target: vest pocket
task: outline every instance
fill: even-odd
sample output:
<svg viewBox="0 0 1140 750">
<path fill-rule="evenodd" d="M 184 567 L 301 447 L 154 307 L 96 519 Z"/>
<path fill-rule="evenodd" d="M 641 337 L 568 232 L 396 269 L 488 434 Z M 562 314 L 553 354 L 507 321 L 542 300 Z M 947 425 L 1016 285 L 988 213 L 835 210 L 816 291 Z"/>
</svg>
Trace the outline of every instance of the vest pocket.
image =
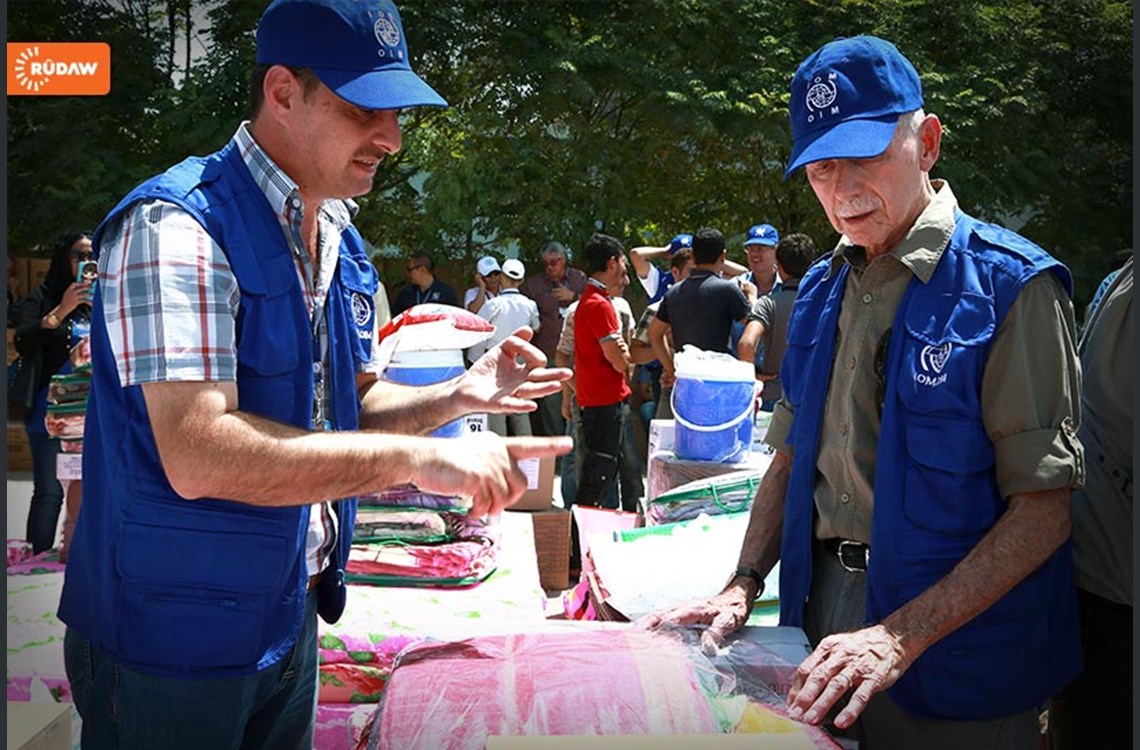
<svg viewBox="0 0 1140 750">
<path fill-rule="evenodd" d="M 263 655 L 267 618 L 283 616 L 271 604 L 296 583 L 289 571 L 296 571 L 295 539 L 241 531 L 241 522 L 231 517 L 231 529 L 226 533 L 217 529 L 162 527 L 128 521 L 122 525 L 115 561 L 120 583 L 114 641 L 120 654 L 140 663 L 171 669 L 252 668 Z M 198 522 L 205 527 L 213 519 Z"/>
<path fill-rule="evenodd" d="M 908 459 L 903 497 L 905 515 L 910 522 L 926 530 L 951 535 L 976 535 L 992 526 L 1001 510 L 1000 499 L 992 469 L 994 462 L 994 450 L 980 420 L 956 420 L 928 417 L 908 416 L 906 438 Z"/>
<path fill-rule="evenodd" d="M 297 367 L 304 342 L 298 341 L 297 330 L 308 330 L 307 315 L 302 305 L 300 294 L 293 291 L 274 295 L 247 294 L 243 299 L 238 324 L 238 337 L 237 346 L 239 375 L 243 374 L 266 377 L 292 373 Z M 304 345 L 304 351 L 308 352 L 312 345 Z M 298 316 L 306 318 L 299 321 Z"/>
<path fill-rule="evenodd" d="M 160 668 L 194 670 L 217 668 L 254 668 L 262 655 L 261 636 L 266 609 L 266 597 L 233 590 L 164 585 L 160 586 L 126 583 L 120 590 L 117 617 L 131 624 L 130 631 L 118 625 L 116 637 L 118 651 L 136 662 Z"/>
</svg>

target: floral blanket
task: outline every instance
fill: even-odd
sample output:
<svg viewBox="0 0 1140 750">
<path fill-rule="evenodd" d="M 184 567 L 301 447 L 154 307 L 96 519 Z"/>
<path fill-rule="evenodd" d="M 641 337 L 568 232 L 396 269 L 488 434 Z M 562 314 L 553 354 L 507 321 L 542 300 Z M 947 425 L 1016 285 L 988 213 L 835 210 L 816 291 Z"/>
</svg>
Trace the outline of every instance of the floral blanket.
<svg viewBox="0 0 1140 750">
<path fill-rule="evenodd" d="M 464 588 L 399 588 L 350 584 L 345 615 L 333 626 L 321 621 L 319 633 L 320 657 L 319 703 L 376 703 L 398 654 L 408 647 L 432 639 L 466 638 L 477 633 L 536 628 L 546 623 L 546 598 L 538 577 L 532 523 L 527 513 L 504 513 L 494 529 L 498 537 L 495 571 L 480 583 Z"/>
</svg>

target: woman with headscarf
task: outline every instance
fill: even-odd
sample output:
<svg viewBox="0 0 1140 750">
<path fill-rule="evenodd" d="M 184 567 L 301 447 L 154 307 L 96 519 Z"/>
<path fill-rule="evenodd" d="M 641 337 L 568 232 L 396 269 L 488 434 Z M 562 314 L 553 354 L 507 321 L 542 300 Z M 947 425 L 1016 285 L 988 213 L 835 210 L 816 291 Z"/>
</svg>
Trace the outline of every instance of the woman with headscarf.
<svg viewBox="0 0 1140 750">
<path fill-rule="evenodd" d="M 26 534 L 35 554 L 50 549 L 54 544 L 63 498 L 62 486 L 56 477 L 56 456 L 59 450 L 59 441 L 48 435 L 45 426 L 48 386 L 54 374 L 71 372 L 70 349 L 90 332 L 91 282 L 77 281 L 80 264 L 93 260 L 91 236 L 84 232 L 69 232 L 54 241 L 49 269 L 43 282 L 14 307 L 11 317 L 15 329 L 14 344 L 26 367 L 33 367 L 34 396 L 30 396 L 23 405 L 29 408 L 25 423 L 33 464 L 33 493 L 27 521 Z"/>
</svg>

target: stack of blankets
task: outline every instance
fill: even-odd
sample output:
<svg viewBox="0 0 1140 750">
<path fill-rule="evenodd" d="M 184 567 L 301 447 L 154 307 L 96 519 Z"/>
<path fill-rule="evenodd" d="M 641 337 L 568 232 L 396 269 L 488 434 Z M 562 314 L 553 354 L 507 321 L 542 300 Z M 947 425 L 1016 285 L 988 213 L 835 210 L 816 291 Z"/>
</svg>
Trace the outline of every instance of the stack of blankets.
<svg viewBox="0 0 1140 750">
<path fill-rule="evenodd" d="M 499 537 L 498 528 L 493 522 L 469 517 L 460 498 L 436 495 L 421 491 L 413 485 L 403 485 L 378 494 L 361 497 L 357 513 L 353 544 L 346 567 L 346 576 L 349 582 L 391 586 L 470 586 L 483 580 L 495 570 Z"/>
<path fill-rule="evenodd" d="M 89 338 L 85 337 L 71 350 L 71 373 L 53 375 L 49 384 L 47 413 L 45 419 L 45 428 L 49 435 L 60 439 L 61 451 L 65 453 L 82 453 L 82 443 L 91 377 L 91 366 Z"/>
</svg>

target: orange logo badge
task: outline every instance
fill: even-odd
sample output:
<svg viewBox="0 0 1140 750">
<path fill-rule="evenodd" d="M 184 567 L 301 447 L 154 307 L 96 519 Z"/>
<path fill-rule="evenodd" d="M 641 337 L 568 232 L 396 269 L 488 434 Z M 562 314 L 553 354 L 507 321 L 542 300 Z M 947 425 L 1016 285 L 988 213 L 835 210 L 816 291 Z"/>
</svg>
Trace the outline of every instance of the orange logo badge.
<svg viewBox="0 0 1140 750">
<path fill-rule="evenodd" d="M 110 46 L 105 43 L 8 42 L 7 47 L 7 95 L 107 95 L 110 90 Z"/>
</svg>

